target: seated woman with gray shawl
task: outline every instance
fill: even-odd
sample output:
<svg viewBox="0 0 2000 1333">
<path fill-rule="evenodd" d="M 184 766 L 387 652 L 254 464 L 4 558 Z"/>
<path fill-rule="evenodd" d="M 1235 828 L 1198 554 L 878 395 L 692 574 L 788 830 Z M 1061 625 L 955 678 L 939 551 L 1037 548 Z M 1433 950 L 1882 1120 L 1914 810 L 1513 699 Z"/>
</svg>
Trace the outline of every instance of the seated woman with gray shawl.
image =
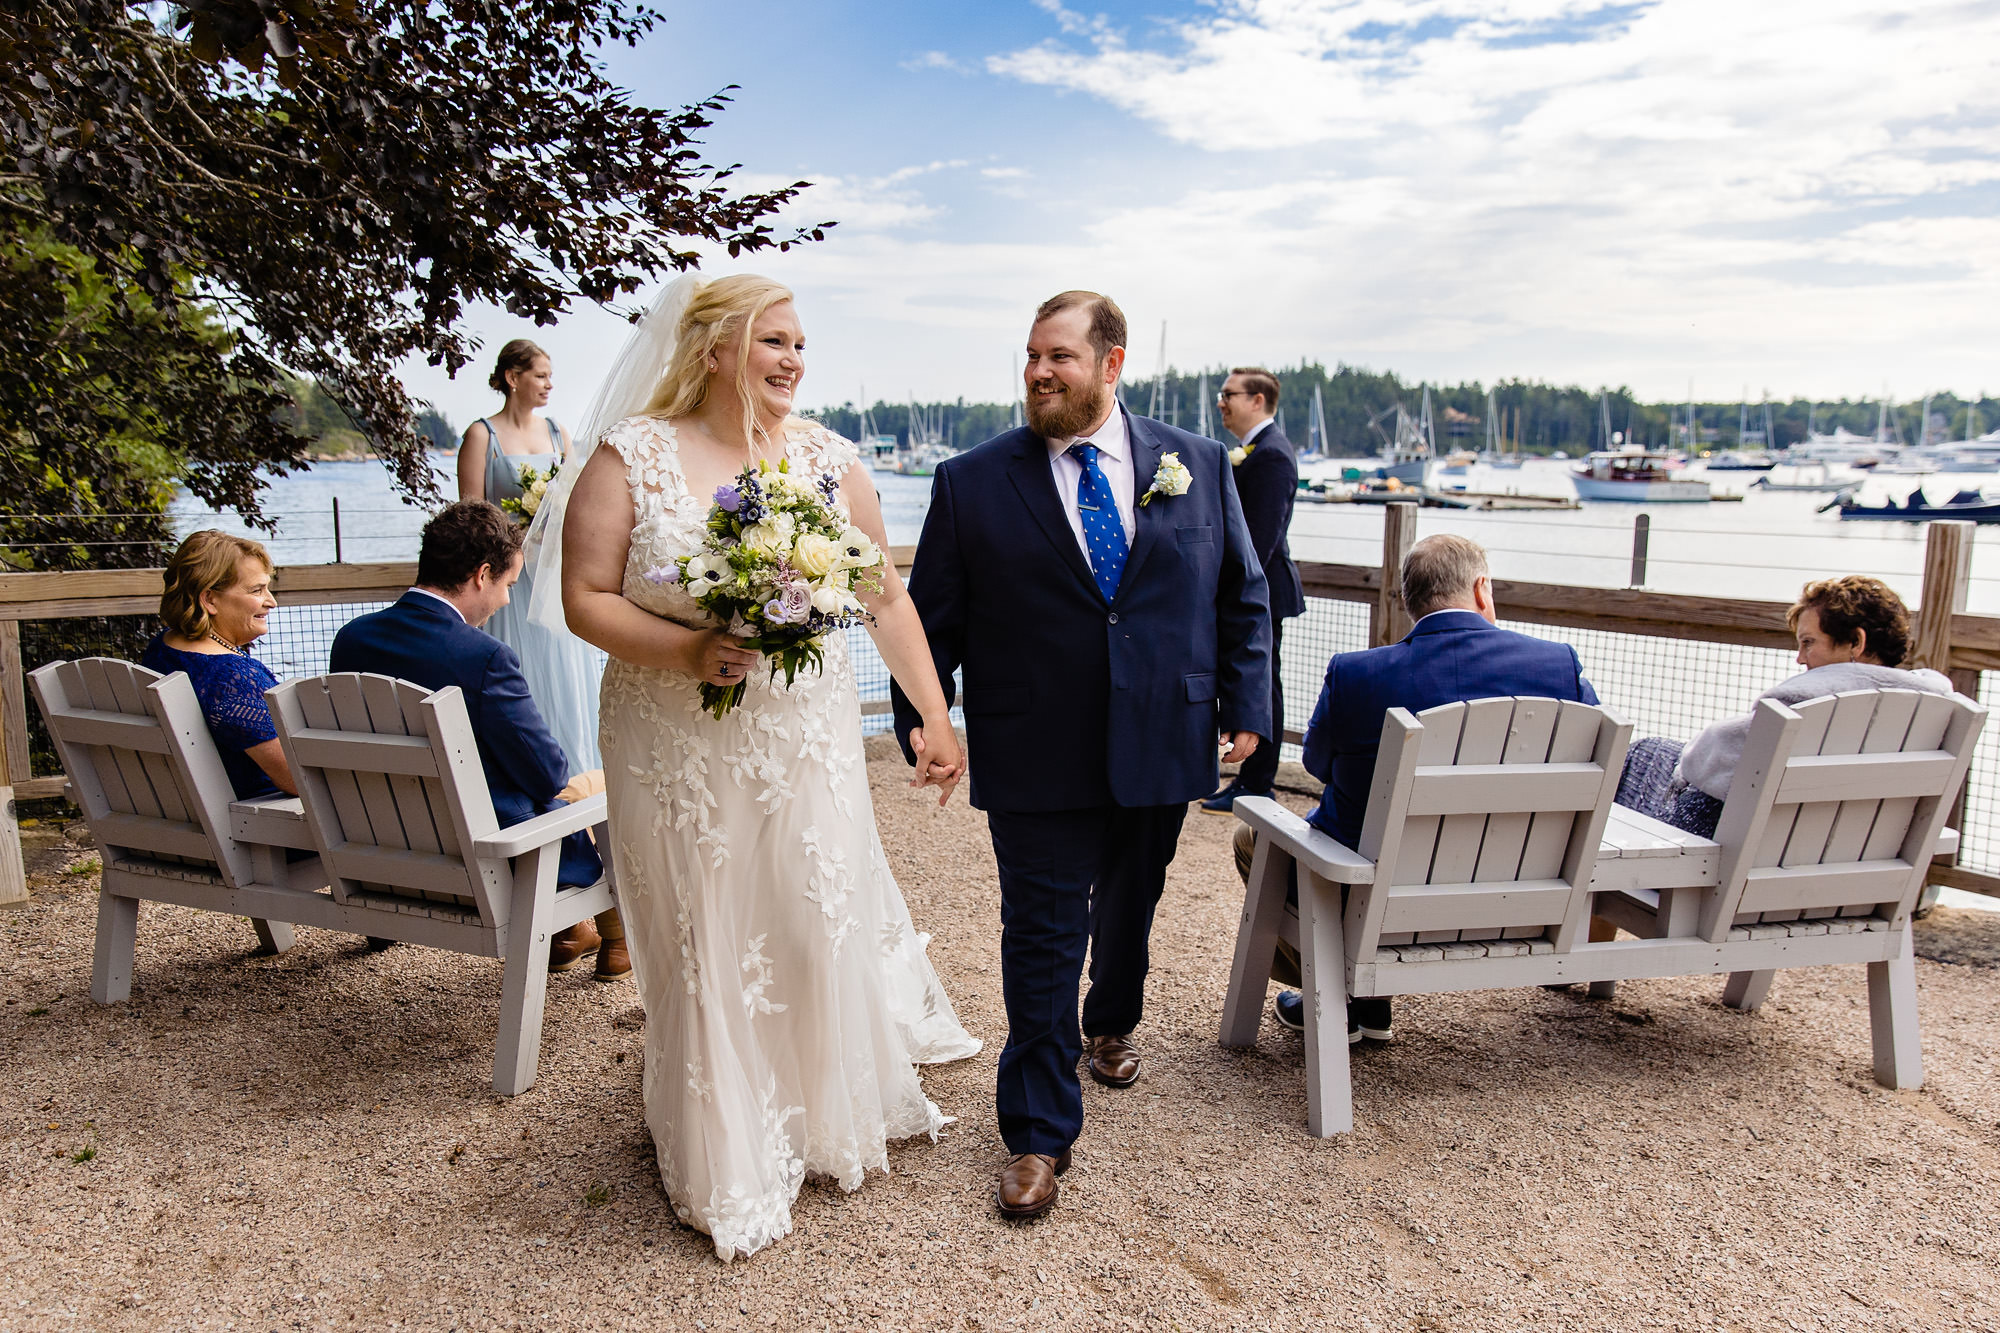
<svg viewBox="0 0 2000 1333">
<path fill-rule="evenodd" d="M 1789 705 L 1853 690 L 1895 688 L 1942 694 L 1954 692 L 1950 680 L 1936 670 L 1901 668 L 1912 638 L 1909 611 L 1899 597 L 1880 580 L 1858 575 L 1814 581 L 1806 586 L 1786 616 L 1799 644 L 1798 663 L 1809 669 L 1776 685 L 1758 697 Z M 1713 836 L 1751 727 L 1753 713 L 1709 725 L 1691 744 L 1658 737 L 1637 741 L 1630 747 L 1616 802 L 1703 837 Z"/>
</svg>

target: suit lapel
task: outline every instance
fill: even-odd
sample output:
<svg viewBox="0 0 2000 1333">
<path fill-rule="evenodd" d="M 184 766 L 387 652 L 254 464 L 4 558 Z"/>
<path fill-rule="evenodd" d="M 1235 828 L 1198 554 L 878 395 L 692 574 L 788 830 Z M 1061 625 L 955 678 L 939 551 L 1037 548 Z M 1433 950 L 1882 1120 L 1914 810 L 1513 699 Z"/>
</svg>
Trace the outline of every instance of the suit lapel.
<svg viewBox="0 0 2000 1333">
<path fill-rule="evenodd" d="M 1149 419 L 1126 415 L 1127 439 L 1133 460 L 1135 534 L 1129 558 L 1120 580 L 1120 592 L 1132 584 L 1169 522 L 1166 510 L 1171 501 L 1163 498 L 1145 506 L 1139 503 L 1150 487 L 1165 448 L 1152 429 Z"/>
<path fill-rule="evenodd" d="M 1101 600 L 1102 596 L 1069 522 L 1055 483 L 1046 443 L 1030 431 L 1016 450 L 1008 470 L 1010 479 L 1059 558 L 1090 591 Z"/>
</svg>

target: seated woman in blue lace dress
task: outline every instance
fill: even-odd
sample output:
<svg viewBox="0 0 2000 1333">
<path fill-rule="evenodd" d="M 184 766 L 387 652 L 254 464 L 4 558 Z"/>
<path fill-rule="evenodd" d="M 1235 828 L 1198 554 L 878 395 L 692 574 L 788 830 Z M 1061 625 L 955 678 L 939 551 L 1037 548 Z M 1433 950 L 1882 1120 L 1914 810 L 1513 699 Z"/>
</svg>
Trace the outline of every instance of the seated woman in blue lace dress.
<svg viewBox="0 0 2000 1333">
<path fill-rule="evenodd" d="M 1798 663 L 1807 669 L 1757 696 L 1788 705 L 1853 690 L 1904 689 L 1941 694 L 1954 692 L 1949 678 L 1933 669 L 1903 669 L 1911 638 L 1910 615 L 1902 600 L 1880 580 L 1864 576 L 1847 576 L 1809 582 L 1786 616 L 1798 642 Z M 1754 712 L 1713 724 L 1688 744 L 1665 738 L 1646 738 L 1631 745 L 1616 801 L 1702 837 L 1713 837 L 1751 727 Z"/>
<path fill-rule="evenodd" d="M 141 665 L 163 674 L 186 671 L 237 798 L 297 793 L 263 694 L 278 681 L 268 667 L 249 655 L 248 645 L 268 631 L 267 616 L 278 605 L 271 589 L 273 566 L 262 544 L 214 530 L 203 530 L 186 537 L 167 565 L 160 615 L 167 628 L 150 642 L 141 657 Z"/>
</svg>

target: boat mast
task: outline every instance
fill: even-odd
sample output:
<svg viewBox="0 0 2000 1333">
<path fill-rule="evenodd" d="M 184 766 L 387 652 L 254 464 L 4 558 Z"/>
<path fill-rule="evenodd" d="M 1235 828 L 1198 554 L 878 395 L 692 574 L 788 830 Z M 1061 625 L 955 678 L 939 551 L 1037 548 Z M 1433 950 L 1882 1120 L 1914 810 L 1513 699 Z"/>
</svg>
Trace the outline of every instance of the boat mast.
<svg viewBox="0 0 2000 1333">
<path fill-rule="evenodd" d="M 1161 419 L 1160 409 L 1163 403 L 1163 392 L 1166 369 L 1166 346 L 1167 324 L 1163 319 L 1161 328 L 1159 356 L 1147 416 L 1156 420 Z"/>
<path fill-rule="evenodd" d="M 1328 453 L 1322 395 L 1322 386 L 1316 383 L 1314 387 L 1309 449 L 1324 456 Z"/>
<path fill-rule="evenodd" d="M 1206 438 L 1214 438 L 1211 430 L 1210 407 L 1210 397 L 1208 387 L 1208 378 L 1205 372 L 1201 375 L 1199 382 L 1198 433 Z"/>
</svg>

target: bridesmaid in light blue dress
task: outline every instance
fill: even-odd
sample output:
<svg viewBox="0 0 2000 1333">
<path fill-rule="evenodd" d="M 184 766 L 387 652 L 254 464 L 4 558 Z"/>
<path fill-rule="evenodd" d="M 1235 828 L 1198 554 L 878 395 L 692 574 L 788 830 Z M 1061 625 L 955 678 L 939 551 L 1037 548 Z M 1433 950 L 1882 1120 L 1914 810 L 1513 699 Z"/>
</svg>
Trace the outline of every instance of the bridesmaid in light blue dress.
<svg viewBox="0 0 2000 1333">
<path fill-rule="evenodd" d="M 546 406 L 552 386 L 551 362 L 545 352 L 531 341 L 516 338 L 502 348 L 489 383 L 507 399 L 500 411 L 469 426 L 457 457 L 460 499 L 485 499 L 496 504 L 523 494 L 519 473 L 526 466 L 544 474 L 569 453 L 569 434 L 552 419 L 535 416 L 535 409 Z M 525 568 L 508 605 L 495 614 L 484 628 L 516 651 L 536 706 L 571 762 L 572 776 L 602 767 L 598 738 L 598 705 L 605 654 L 578 637 L 533 623 L 528 616 L 533 594 L 530 568 Z"/>
</svg>

